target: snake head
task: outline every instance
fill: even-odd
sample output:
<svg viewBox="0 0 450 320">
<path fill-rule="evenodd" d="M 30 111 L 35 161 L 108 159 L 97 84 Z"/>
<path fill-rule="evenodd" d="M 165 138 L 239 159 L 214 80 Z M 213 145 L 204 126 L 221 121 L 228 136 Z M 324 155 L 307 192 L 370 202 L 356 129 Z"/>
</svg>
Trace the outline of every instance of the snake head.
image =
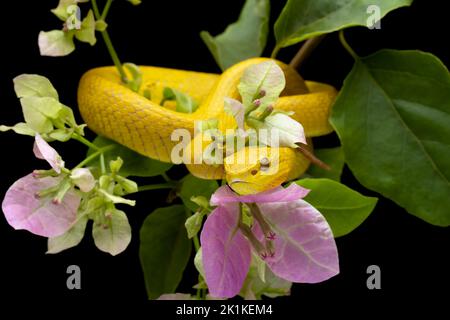
<svg viewBox="0 0 450 320">
<path fill-rule="evenodd" d="M 242 195 L 258 193 L 275 188 L 288 179 L 291 168 L 292 151 L 287 148 L 276 148 L 246 147 L 233 154 L 225 158 L 224 165 L 227 183 L 236 192 Z"/>
</svg>

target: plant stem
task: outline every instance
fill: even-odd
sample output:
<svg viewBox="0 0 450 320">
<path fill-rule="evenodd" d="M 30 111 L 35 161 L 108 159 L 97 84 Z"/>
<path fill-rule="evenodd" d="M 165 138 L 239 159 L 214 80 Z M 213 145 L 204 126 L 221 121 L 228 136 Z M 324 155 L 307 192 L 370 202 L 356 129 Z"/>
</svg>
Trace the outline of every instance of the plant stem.
<svg viewBox="0 0 450 320">
<path fill-rule="evenodd" d="M 138 189 L 138 192 L 145 191 L 155 190 L 162 189 L 171 189 L 175 187 L 176 186 L 174 183 L 166 182 L 168 183 L 156 184 L 140 186 Z"/>
<path fill-rule="evenodd" d="M 271 54 L 271 58 L 274 59 L 275 59 L 277 55 L 281 48 L 282 47 L 276 46 L 275 47 L 273 50 Z"/>
<path fill-rule="evenodd" d="M 127 83 L 128 79 L 125 72 L 123 68 L 120 60 L 113 46 L 110 38 L 109 35 L 106 30 L 101 32 L 103 38 L 106 46 L 116 67 L 117 68 L 122 80 L 122 82 Z"/>
<path fill-rule="evenodd" d="M 207 293 L 207 289 L 202 289 L 201 292 L 201 298 L 202 300 L 206 300 Z"/>
<path fill-rule="evenodd" d="M 270 234 L 271 230 L 270 226 L 268 224 L 264 218 L 260 210 L 256 204 L 254 203 L 249 203 L 247 204 L 250 209 L 252 215 L 255 219 L 256 220 L 265 236 L 267 236 Z"/>
<path fill-rule="evenodd" d="M 95 16 L 97 20 L 100 19 L 101 16 L 99 11 L 98 6 L 96 2 L 96 0 L 92 0 L 92 5 L 94 13 L 94 17 Z"/>
<path fill-rule="evenodd" d="M 162 173 L 161 175 L 166 182 L 172 182 L 173 180 L 168 177 L 169 176 L 165 173 Z"/>
<path fill-rule="evenodd" d="M 97 157 L 103 154 L 103 153 L 112 149 L 116 146 L 112 145 L 107 145 L 109 146 L 102 147 L 79 163 L 74 169 L 80 168 L 82 167 L 93 160 Z"/>
<path fill-rule="evenodd" d="M 263 245 L 256 237 L 253 233 L 250 228 L 241 221 L 239 221 L 238 227 L 239 229 L 242 233 L 249 241 L 255 251 L 259 254 L 265 253 L 265 249 Z"/>
<path fill-rule="evenodd" d="M 359 60 L 359 57 L 350 46 L 346 40 L 345 37 L 344 32 L 342 29 L 339 33 L 339 39 L 341 43 L 346 50 L 355 60 Z"/>
<path fill-rule="evenodd" d="M 127 83 L 128 79 L 124 70 L 121 62 L 113 46 L 107 30 L 105 30 L 100 32 L 107 48 L 110 55 L 120 75 L 122 82 Z M 97 0 L 92 0 L 92 5 L 94 13 L 96 20 L 105 20 L 101 18 L 106 16 L 107 12 L 108 13 L 111 0 L 108 1 L 101 16 L 96 1 Z"/>
<path fill-rule="evenodd" d="M 103 176 L 106 172 L 106 168 L 105 163 L 104 153 L 101 153 L 100 156 L 100 162 L 101 172 Z"/>
<path fill-rule="evenodd" d="M 200 248 L 200 244 L 199 240 L 198 235 L 195 235 L 193 238 L 194 247 L 196 252 L 198 252 L 198 251 Z"/>
<path fill-rule="evenodd" d="M 107 3 L 106 3 L 100 18 L 101 20 L 105 20 L 111 6 L 113 0 L 107 0 Z"/>
<path fill-rule="evenodd" d="M 297 69 L 301 66 L 305 59 L 307 59 L 311 54 L 317 46 L 318 46 L 325 36 L 326 35 L 322 35 L 307 40 L 301 47 L 289 64 L 292 68 Z"/>
<path fill-rule="evenodd" d="M 88 147 L 93 149 L 95 150 L 99 150 L 100 148 L 82 136 L 78 134 L 74 133 L 72 136 L 72 138 L 80 142 Z"/>
</svg>

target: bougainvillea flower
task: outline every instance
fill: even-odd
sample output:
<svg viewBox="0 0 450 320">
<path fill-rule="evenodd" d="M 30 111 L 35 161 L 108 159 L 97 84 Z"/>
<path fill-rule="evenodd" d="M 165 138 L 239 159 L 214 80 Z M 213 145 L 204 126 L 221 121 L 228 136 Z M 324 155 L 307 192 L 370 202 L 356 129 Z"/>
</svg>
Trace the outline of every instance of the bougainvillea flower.
<svg viewBox="0 0 450 320">
<path fill-rule="evenodd" d="M 339 273 L 338 253 L 331 229 L 323 216 L 312 206 L 302 199 L 310 191 L 292 183 L 288 188 L 280 187 L 257 194 L 241 196 L 237 195 L 227 186 L 220 187 L 211 198 L 211 204 L 217 207 L 206 220 L 201 236 L 201 241 L 203 256 L 203 263 L 206 281 L 211 295 L 215 297 L 232 297 L 238 294 L 247 275 L 251 260 L 251 251 L 254 250 L 266 263 L 276 276 L 292 282 L 311 283 L 321 282 L 328 279 Z M 240 203 L 246 203 L 251 209 L 254 220 L 251 228 L 243 223 L 241 217 Z"/>
<path fill-rule="evenodd" d="M 64 162 L 61 157 L 54 148 L 53 148 L 38 134 L 36 134 L 35 139 L 34 148 L 33 146 L 33 151 L 35 155 L 38 159 L 46 160 L 55 171 L 56 173 L 60 173 L 62 168 L 64 168 Z"/>
<path fill-rule="evenodd" d="M 50 237 L 54 237 L 62 234 L 70 228 L 76 219 L 76 215 L 80 202 L 80 197 L 73 188 L 69 189 L 65 194 L 62 203 L 55 202 L 52 196 L 37 196 L 41 192 L 57 186 L 61 180 L 59 177 L 51 177 L 37 178 L 32 173 L 15 182 L 7 191 L 2 204 L 2 209 L 9 224 L 16 229 L 24 229 L 41 236 Z"/>
<path fill-rule="evenodd" d="M 32 173 L 17 180 L 8 190 L 5 195 L 2 205 L 2 209 L 9 224 L 16 229 L 24 229 L 41 236 L 50 237 L 58 236 L 69 230 L 76 219 L 76 215 L 81 199 L 69 181 L 61 176 L 53 177 L 48 176 L 44 178 Z M 64 167 L 64 163 L 57 151 L 50 146 L 39 134 L 36 134 L 33 150 L 36 157 L 47 161 L 58 175 Z"/>
<path fill-rule="evenodd" d="M 88 168 L 77 168 L 73 170 L 70 176 L 70 177 L 75 185 L 79 187 L 82 192 L 86 192 L 86 193 L 90 191 L 95 187 L 96 181 L 94 177 Z"/>
</svg>

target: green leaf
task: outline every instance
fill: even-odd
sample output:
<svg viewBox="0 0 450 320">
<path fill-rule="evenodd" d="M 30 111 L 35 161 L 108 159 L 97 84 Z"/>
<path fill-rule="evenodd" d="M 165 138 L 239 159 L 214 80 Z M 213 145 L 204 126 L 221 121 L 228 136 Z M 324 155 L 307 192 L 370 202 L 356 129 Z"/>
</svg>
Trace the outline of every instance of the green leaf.
<svg viewBox="0 0 450 320">
<path fill-rule="evenodd" d="M 199 196 L 194 196 L 190 198 L 191 201 L 195 203 L 198 207 L 203 208 L 209 209 L 210 208 L 209 203 L 209 199 L 205 198 L 207 197 Z"/>
<path fill-rule="evenodd" d="M 413 0 L 342 0 L 338 1 L 334 0 L 288 0 L 275 24 L 275 35 L 278 48 L 289 46 L 310 38 L 342 29 L 353 26 L 367 26 L 372 23 L 368 11 L 368 6 L 375 5 L 380 8 L 380 18 L 384 16 L 391 11 L 397 8 L 410 5 Z"/>
<path fill-rule="evenodd" d="M 176 101 L 176 110 L 177 112 L 188 113 L 192 113 L 199 107 L 198 103 L 194 101 L 191 97 L 175 89 L 169 88 L 170 87 L 165 87 L 163 91 L 163 100 L 161 104 L 162 105 L 163 105 L 165 101 L 174 100 Z"/>
<path fill-rule="evenodd" d="M 239 92 L 241 96 L 243 105 L 246 109 L 246 113 L 258 107 L 259 111 L 275 103 L 285 86 L 285 79 L 284 74 L 280 67 L 273 61 L 269 60 L 261 63 L 250 66 L 244 72 L 238 87 Z M 254 104 L 255 99 L 259 100 L 257 105 Z"/>
<path fill-rule="evenodd" d="M 124 162 L 119 172 L 123 176 L 133 176 L 148 177 L 160 175 L 168 170 L 173 166 L 169 163 L 164 163 L 141 155 L 113 141 L 99 135 L 93 142 L 97 147 L 102 147 L 110 145 L 114 145 L 113 149 L 104 153 L 106 163 L 108 163 L 112 160 L 116 160 L 119 156 Z M 88 152 L 88 156 L 96 151 L 91 148 Z"/>
<path fill-rule="evenodd" d="M 247 0 L 240 14 L 238 21 L 228 26 L 223 33 L 215 37 L 211 36 L 207 31 L 202 31 L 200 35 L 215 59 L 220 68 L 224 70 L 233 65 L 239 62 L 252 57 L 257 57 L 261 55 L 263 51 L 267 41 L 269 17 L 270 13 L 270 0 Z"/>
<path fill-rule="evenodd" d="M 25 121 L 30 128 L 35 131 L 39 133 L 48 133 L 53 130 L 53 120 L 58 118 L 64 106 L 58 101 L 53 98 L 47 97 L 28 96 L 20 99 L 21 104 L 24 117 Z"/>
<path fill-rule="evenodd" d="M 12 126 L 10 126 L 0 125 L 0 132 L 3 132 L 11 130 L 18 134 L 32 136 L 34 137 L 35 135 L 35 131 L 30 128 L 26 123 L 17 123 L 16 125 Z"/>
<path fill-rule="evenodd" d="M 83 201 L 78 211 L 79 216 L 80 215 L 88 215 L 89 218 L 92 219 L 96 218 L 98 214 L 104 214 L 104 209 L 107 205 L 105 201 L 104 197 L 99 196 L 95 196 L 87 201 L 85 205 L 83 205 Z"/>
<path fill-rule="evenodd" d="M 84 135 L 84 127 L 87 125 L 77 125 L 72 109 L 60 103 L 56 92 L 51 84 L 46 78 L 36 75 L 22 75 L 14 79 L 16 93 L 20 98 L 23 113 L 26 124 L 17 124 L 14 128 L 4 127 L 3 130 L 11 129 L 21 134 L 31 135 L 31 130 L 43 134 L 47 134 L 45 139 L 50 140 L 68 141 L 74 132 L 80 135 Z M 57 129 L 53 130 L 55 126 Z"/>
<path fill-rule="evenodd" d="M 182 277 L 183 272 L 189 260 L 192 247 L 191 242 L 187 237 L 186 231 L 184 224 L 186 217 L 185 207 L 181 205 L 175 205 L 170 207 L 156 209 L 146 218 L 140 231 L 140 247 L 139 251 L 141 264 L 143 269 L 148 298 L 155 299 L 166 293 L 174 293 Z"/>
<path fill-rule="evenodd" d="M 325 163 L 330 166 L 331 170 L 326 170 L 319 167 L 320 166 L 311 165 L 306 173 L 314 178 L 326 178 L 337 181 L 340 181 L 341 176 L 344 165 L 344 155 L 343 150 L 340 146 L 335 148 L 321 149 L 315 149 L 314 153 L 317 158 L 321 160 Z"/>
<path fill-rule="evenodd" d="M 394 201 L 412 214 L 434 225 L 445 226 L 450 225 L 450 125 L 450 74 L 441 61 L 433 55 L 417 51 L 383 50 L 358 61 L 345 81 L 344 86 L 333 108 L 331 121 L 341 140 L 347 164 L 359 181 L 366 187 L 378 192 Z"/>
<path fill-rule="evenodd" d="M 128 70 L 131 75 L 131 79 L 128 80 L 127 86 L 132 90 L 135 92 L 138 92 L 141 86 L 142 82 L 142 73 L 138 66 L 136 64 L 127 62 L 129 63 L 124 63 L 123 66 Z"/>
<path fill-rule="evenodd" d="M 75 31 L 75 36 L 79 41 L 88 43 L 92 46 L 95 45 L 96 41 L 95 32 L 96 27 L 96 23 L 92 9 L 91 11 L 90 9 L 87 15 L 83 20 L 81 23 L 81 29 Z"/>
<path fill-rule="evenodd" d="M 290 294 L 292 283 L 276 276 L 270 269 L 265 267 L 265 263 L 261 259 L 253 257 L 251 265 L 245 281 L 239 295 L 243 297 L 246 300 L 261 300 L 263 295 L 272 298 L 291 295 Z M 261 277 L 261 270 L 264 267 L 264 281 Z"/>
<path fill-rule="evenodd" d="M 55 254 L 65 250 L 76 246 L 80 243 L 84 236 L 87 222 L 88 222 L 88 216 L 83 214 L 77 221 L 68 231 L 61 235 L 53 238 L 48 238 L 48 247 L 47 254 Z"/>
<path fill-rule="evenodd" d="M 209 199 L 219 186 L 216 180 L 207 180 L 201 179 L 189 174 L 182 180 L 182 186 L 179 195 L 183 202 L 185 206 L 194 212 L 198 209 L 198 205 L 191 201 L 191 197 L 203 196 L 207 199 Z"/>
<path fill-rule="evenodd" d="M 37 96 L 38 97 L 50 97 L 59 100 L 58 94 L 56 90 L 51 83 L 48 78 L 35 74 L 21 74 L 13 79 L 14 85 L 14 89 L 18 98 Z"/>
<path fill-rule="evenodd" d="M 40 31 L 38 38 L 38 43 L 41 56 L 54 56 L 52 57 L 61 56 L 65 56 L 69 54 L 75 50 L 75 46 L 73 40 L 73 32 L 66 32 L 59 30 L 53 30 L 48 32 Z"/>
<path fill-rule="evenodd" d="M 77 3 L 77 1 L 75 0 L 60 0 L 57 7 L 51 10 L 51 12 L 57 16 L 60 20 L 65 21 L 69 16 L 68 7 Z"/>
<path fill-rule="evenodd" d="M 203 218 L 206 213 L 206 211 L 202 210 L 196 212 L 188 218 L 186 220 L 185 225 L 187 232 L 189 240 L 190 239 L 197 235 L 201 228 L 203 220 Z"/>
<path fill-rule="evenodd" d="M 74 14 L 74 10 L 69 10 L 69 7 L 83 2 L 87 2 L 90 0 L 59 0 L 58 6 L 50 11 L 57 16 L 60 20 L 65 21 L 68 19 L 71 14 Z"/>
<path fill-rule="evenodd" d="M 47 139 L 50 140 L 55 140 L 63 142 L 65 142 L 72 138 L 73 133 L 73 130 L 69 129 L 56 129 L 51 132 L 47 134 Z"/>
<path fill-rule="evenodd" d="M 205 274 L 203 264 L 202 253 L 202 249 L 200 246 L 200 248 L 197 252 L 194 258 L 194 264 L 201 277 L 205 278 Z"/>
<path fill-rule="evenodd" d="M 62 113 L 66 112 L 64 107 L 68 108 L 62 104 L 57 100 L 53 98 L 49 97 L 25 97 L 20 99 L 22 105 L 25 109 L 24 105 L 30 106 L 30 108 L 50 119 L 58 119 Z"/>
<path fill-rule="evenodd" d="M 303 127 L 300 123 L 283 113 L 272 113 L 271 115 L 266 117 L 263 121 L 257 121 L 248 120 L 248 124 L 258 130 L 267 130 L 267 135 L 259 135 L 259 141 L 266 145 L 274 147 L 285 147 L 296 148 L 298 147 L 297 143 L 302 143 L 307 144 Z M 273 134 L 272 131 L 277 131 L 277 134 Z"/>
<path fill-rule="evenodd" d="M 81 135 L 84 135 L 84 127 L 87 125 L 77 125 L 74 115 L 73 111 L 70 107 L 63 105 L 65 104 L 60 104 L 61 109 L 58 114 L 57 119 L 58 120 L 65 124 L 69 125 L 69 127 L 74 129 L 75 131 Z"/>
<path fill-rule="evenodd" d="M 107 219 L 105 224 L 99 224 L 95 222 L 93 226 L 92 233 L 95 244 L 99 250 L 109 253 L 114 256 L 124 251 L 131 241 L 131 229 L 126 214 L 122 211 L 115 209 Z"/>
<path fill-rule="evenodd" d="M 325 179 L 302 179 L 295 182 L 299 185 L 311 190 L 309 194 L 303 199 L 315 207 L 325 217 L 333 232 L 334 237 L 339 237 L 348 234 L 359 226 L 369 215 L 374 209 L 378 199 L 374 197 L 366 197 L 342 184 L 333 180 Z"/>
</svg>

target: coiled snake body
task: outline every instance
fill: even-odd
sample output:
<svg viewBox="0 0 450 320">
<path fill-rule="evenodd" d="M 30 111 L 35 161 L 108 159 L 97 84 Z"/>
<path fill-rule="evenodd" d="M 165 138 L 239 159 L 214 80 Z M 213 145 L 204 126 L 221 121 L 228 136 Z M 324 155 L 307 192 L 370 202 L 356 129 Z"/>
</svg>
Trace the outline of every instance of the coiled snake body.
<svg viewBox="0 0 450 320">
<path fill-rule="evenodd" d="M 165 162 L 171 162 L 171 150 L 178 142 L 171 140 L 171 134 L 176 129 L 183 128 L 188 130 L 193 137 L 195 121 L 216 118 L 219 122 L 219 130 L 236 128 L 235 119 L 224 111 L 224 97 L 240 99 L 237 87 L 244 70 L 251 65 L 268 60 L 264 58 L 255 58 L 244 61 L 233 66 L 220 75 L 155 67 L 142 66 L 143 82 L 142 89 L 152 89 L 152 100 L 132 91 L 123 85 L 114 67 L 103 67 L 93 69 L 84 74 L 80 82 L 78 93 L 79 108 L 83 118 L 90 128 L 97 133 L 113 140 L 143 155 Z M 190 172 L 195 176 L 206 179 L 218 179 L 225 178 L 235 191 L 242 194 L 256 193 L 272 188 L 285 181 L 298 177 L 308 168 L 309 162 L 302 154 L 294 149 L 282 147 L 278 149 L 279 165 L 276 172 L 261 172 L 259 163 L 227 163 L 225 158 L 224 165 L 216 166 L 204 164 L 186 164 Z M 329 111 L 337 92 L 333 87 L 319 83 L 306 81 L 309 93 L 305 93 L 304 82 L 295 70 L 277 60 L 278 65 L 283 69 L 286 79 L 286 87 L 274 108 L 294 112 L 293 118 L 303 125 L 307 137 L 313 137 L 329 133 L 333 131 L 328 122 Z M 163 87 L 171 87 L 189 95 L 200 104 L 199 108 L 191 114 L 177 112 L 158 104 Z M 237 152 L 247 152 L 250 147 L 246 147 Z M 271 154 L 269 149 L 268 158 Z"/>
</svg>

